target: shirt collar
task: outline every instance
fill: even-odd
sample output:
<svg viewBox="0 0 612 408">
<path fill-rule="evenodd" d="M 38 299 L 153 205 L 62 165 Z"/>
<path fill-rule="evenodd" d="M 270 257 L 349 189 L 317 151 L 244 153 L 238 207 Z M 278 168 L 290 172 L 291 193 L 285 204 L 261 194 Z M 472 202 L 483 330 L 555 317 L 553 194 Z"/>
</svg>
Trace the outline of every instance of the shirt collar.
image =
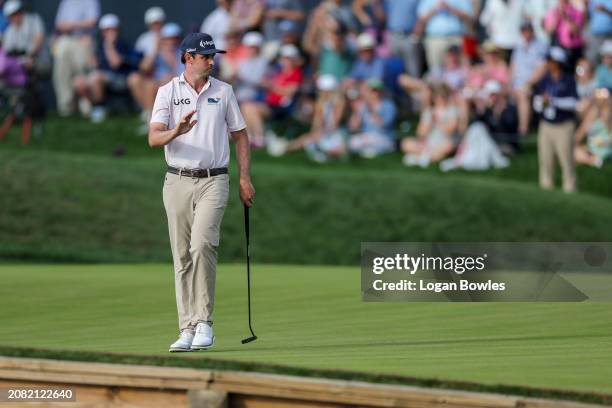
<svg viewBox="0 0 612 408">
<path fill-rule="evenodd" d="M 201 94 L 210 88 L 214 79 L 212 76 L 209 76 L 207 82 L 200 93 Z M 181 73 L 178 79 L 179 83 L 183 83 L 185 84 L 191 88 L 191 87 L 184 77 L 184 73 L 185 72 Z"/>
</svg>

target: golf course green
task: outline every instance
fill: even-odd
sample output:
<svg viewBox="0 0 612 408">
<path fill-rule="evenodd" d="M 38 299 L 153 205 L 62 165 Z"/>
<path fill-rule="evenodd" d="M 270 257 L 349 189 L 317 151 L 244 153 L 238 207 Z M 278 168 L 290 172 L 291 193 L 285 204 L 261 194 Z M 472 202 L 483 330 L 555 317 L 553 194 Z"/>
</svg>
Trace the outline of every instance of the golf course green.
<svg viewBox="0 0 612 408">
<path fill-rule="evenodd" d="M 246 285 L 244 264 L 221 265 L 218 272 L 215 323 L 216 346 L 211 351 L 171 355 L 166 350 L 177 334 L 172 268 L 170 264 L 72 265 L 6 265 L 0 266 L 2 281 L 0 288 L 0 350 L 27 348 L 45 349 L 50 353 L 56 351 L 96 352 L 169 357 L 164 364 L 197 365 L 202 359 L 266 364 L 315 370 L 325 369 L 397 375 L 444 381 L 474 382 L 492 386 L 500 384 L 612 394 L 612 315 L 609 303 L 366 303 L 361 301 L 359 269 L 351 267 L 253 265 L 254 329 L 260 340 L 241 346 L 240 340 L 249 335 L 246 316 Z"/>
</svg>

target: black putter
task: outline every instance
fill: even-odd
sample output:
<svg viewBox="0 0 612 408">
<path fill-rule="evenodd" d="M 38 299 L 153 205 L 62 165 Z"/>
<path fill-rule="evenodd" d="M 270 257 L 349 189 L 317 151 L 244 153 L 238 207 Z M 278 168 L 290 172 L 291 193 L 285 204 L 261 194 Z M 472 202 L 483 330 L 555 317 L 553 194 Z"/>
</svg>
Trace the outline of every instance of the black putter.
<svg viewBox="0 0 612 408">
<path fill-rule="evenodd" d="M 246 244 L 247 266 L 247 273 L 248 307 L 248 319 L 249 329 L 251 333 L 251 336 L 240 341 L 244 344 L 251 342 L 257 339 L 257 337 L 253 331 L 251 323 L 251 301 L 250 292 L 251 294 L 250 285 L 250 251 L 249 238 L 250 234 L 249 227 L 249 207 L 246 205 L 244 205 L 244 216 L 245 228 Z"/>
</svg>

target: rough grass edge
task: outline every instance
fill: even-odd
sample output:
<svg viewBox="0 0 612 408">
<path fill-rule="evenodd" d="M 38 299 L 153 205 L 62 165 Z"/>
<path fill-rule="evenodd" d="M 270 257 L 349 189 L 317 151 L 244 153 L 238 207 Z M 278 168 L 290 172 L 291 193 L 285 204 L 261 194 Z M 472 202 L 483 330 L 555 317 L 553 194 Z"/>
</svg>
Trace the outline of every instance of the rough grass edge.
<svg viewBox="0 0 612 408">
<path fill-rule="evenodd" d="M 56 350 L 36 348 L 23 348 L 0 346 L 0 356 L 9 357 L 46 359 L 100 363 L 144 365 L 229 371 L 238 371 L 264 373 L 352 381 L 359 381 L 377 384 L 413 386 L 437 389 L 499 394 L 551 400 L 563 400 L 612 406 L 612 394 L 543 388 L 514 385 L 494 384 L 490 385 L 474 382 L 445 380 L 385 374 L 377 374 L 357 371 L 303 368 L 283 365 L 249 362 L 243 362 L 220 359 L 203 358 L 195 359 L 184 359 L 173 357 L 116 353 L 66 350 Z"/>
</svg>

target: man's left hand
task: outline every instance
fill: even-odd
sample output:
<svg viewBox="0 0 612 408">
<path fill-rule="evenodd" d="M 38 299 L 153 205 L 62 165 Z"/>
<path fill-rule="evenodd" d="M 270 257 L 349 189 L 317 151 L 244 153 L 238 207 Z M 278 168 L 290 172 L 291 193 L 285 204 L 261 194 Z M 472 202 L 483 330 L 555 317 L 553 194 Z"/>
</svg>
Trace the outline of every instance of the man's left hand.
<svg viewBox="0 0 612 408">
<path fill-rule="evenodd" d="M 250 179 L 246 179 L 240 178 L 240 198 L 244 205 L 250 207 L 253 205 L 255 193 L 255 189 L 251 183 Z"/>
</svg>

